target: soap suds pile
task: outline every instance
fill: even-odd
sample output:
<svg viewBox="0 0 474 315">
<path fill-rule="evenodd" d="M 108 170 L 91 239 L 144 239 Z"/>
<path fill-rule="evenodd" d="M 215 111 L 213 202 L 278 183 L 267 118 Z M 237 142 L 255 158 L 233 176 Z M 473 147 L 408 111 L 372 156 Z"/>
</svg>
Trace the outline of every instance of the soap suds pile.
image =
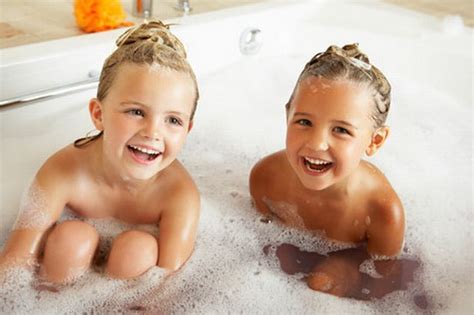
<svg viewBox="0 0 474 315">
<path fill-rule="evenodd" d="M 405 206 L 407 225 L 404 257 L 420 260 L 422 268 L 408 290 L 394 292 L 382 299 L 368 302 L 338 298 L 310 290 L 299 274 L 290 276 L 283 272 L 275 255 L 275 247 L 283 243 L 293 244 L 304 250 L 324 252 L 341 247 L 337 244 L 273 223 L 261 223 L 262 216 L 253 208 L 248 191 L 248 177 L 251 167 L 262 157 L 284 147 L 285 131 L 285 104 L 289 97 L 298 73 L 308 56 L 296 55 L 281 63 L 281 58 L 250 58 L 208 77 L 200 78 L 202 95 L 196 114 L 195 123 L 180 158 L 193 176 L 202 194 L 202 207 L 199 233 L 193 255 L 184 267 L 170 278 L 156 267 L 134 281 L 110 280 L 98 270 L 92 270 L 73 284 L 59 288 L 37 282 L 27 270 L 16 270 L 3 277 L 0 289 L 0 313 L 15 314 L 37 313 L 58 314 L 81 313 L 200 313 L 349 313 L 374 314 L 382 312 L 404 314 L 421 312 L 413 302 L 413 296 L 421 292 L 426 293 L 431 311 L 454 311 L 451 298 L 464 297 L 472 291 L 473 260 L 471 227 L 473 222 L 470 189 L 472 181 L 470 172 L 460 172 L 459 167 L 468 167 L 468 145 L 471 112 L 440 92 L 409 81 L 392 80 L 394 93 L 392 111 L 389 116 L 392 134 L 387 143 L 372 161 L 385 173 L 399 194 Z M 92 222 L 101 234 L 111 236 L 128 227 L 109 220 Z M 365 265 L 366 273 L 375 275 L 370 265 Z M 270 244 L 268 256 L 262 250 Z"/>
</svg>

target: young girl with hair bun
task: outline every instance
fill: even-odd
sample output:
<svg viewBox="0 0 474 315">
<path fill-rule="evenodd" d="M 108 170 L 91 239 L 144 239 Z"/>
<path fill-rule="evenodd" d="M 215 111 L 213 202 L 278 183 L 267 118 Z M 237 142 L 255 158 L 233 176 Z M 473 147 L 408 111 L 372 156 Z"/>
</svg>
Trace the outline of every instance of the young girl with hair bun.
<svg viewBox="0 0 474 315">
<path fill-rule="evenodd" d="M 403 207 L 396 193 L 382 172 L 369 162 L 362 160 L 363 155 L 372 156 L 381 148 L 389 134 L 389 128 L 385 123 L 390 105 L 390 85 L 385 77 L 359 49 L 357 43 L 343 47 L 331 46 L 325 51 L 314 56 L 306 65 L 286 106 L 287 125 L 286 148 L 262 159 L 253 167 L 250 177 L 250 192 L 258 211 L 278 218 L 288 225 L 320 232 L 330 239 L 352 244 L 366 243 L 368 254 L 379 259 L 387 259 L 399 254 L 403 246 L 405 224 Z M 344 296 L 357 279 L 358 266 L 336 255 L 315 267 L 307 282 L 311 288 L 336 295 Z"/>
<path fill-rule="evenodd" d="M 80 139 L 60 150 L 50 157 L 38 171 L 23 200 L 17 221 L 0 257 L 0 265 L 29 264 L 39 258 L 41 276 L 48 281 L 58 283 L 67 282 L 81 275 L 91 265 L 100 237 L 94 227 L 81 220 L 69 220 L 56 224 L 66 206 L 81 218 L 114 218 L 126 223 L 159 225 L 159 236 L 139 230 L 127 230 L 114 238 L 106 264 L 106 273 L 115 278 L 126 279 L 139 276 L 155 265 L 170 271 L 179 269 L 191 255 L 195 241 L 200 209 L 200 198 L 198 190 L 190 175 L 176 158 L 182 147 L 191 128 L 198 98 L 198 90 L 195 76 L 187 60 L 183 44 L 169 31 L 168 26 L 158 21 L 152 21 L 128 30 L 117 41 L 117 49 L 106 59 L 101 73 L 97 96 L 89 101 L 90 116 L 98 134 Z"/>
</svg>

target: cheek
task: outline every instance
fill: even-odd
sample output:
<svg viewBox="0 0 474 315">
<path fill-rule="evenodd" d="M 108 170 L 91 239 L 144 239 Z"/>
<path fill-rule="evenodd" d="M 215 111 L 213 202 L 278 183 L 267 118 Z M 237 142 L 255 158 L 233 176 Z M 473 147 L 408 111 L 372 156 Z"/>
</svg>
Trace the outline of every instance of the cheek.
<svg viewBox="0 0 474 315">
<path fill-rule="evenodd" d="M 133 124 L 133 123 L 129 121 L 124 117 L 121 115 L 112 115 L 108 117 L 106 118 L 108 119 L 104 119 L 104 128 L 106 133 L 112 134 L 115 136 L 119 136 L 123 134 L 126 134 L 128 129 L 130 129 Z"/>
<path fill-rule="evenodd" d="M 354 141 L 354 142 L 342 144 L 340 145 L 339 150 L 337 150 L 340 159 L 342 159 L 347 167 L 352 168 L 353 166 L 358 164 L 363 155 L 364 151 L 363 145 L 359 142 Z"/>
<path fill-rule="evenodd" d="M 171 131 L 168 133 L 167 140 L 166 139 L 169 149 L 176 151 L 180 150 L 182 146 L 183 146 L 186 139 L 187 133 L 185 129 L 181 129 L 183 130 L 175 131 Z"/>
<path fill-rule="evenodd" d="M 303 135 L 302 135 L 296 131 L 291 129 L 288 129 L 286 137 L 286 149 L 292 152 L 297 150 L 300 146 L 300 145 L 303 141 Z"/>
<path fill-rule="evenodd" d="M 116 151 L 120 152 L 123 148 L 123 145 L 131 139 L 135 133 L 136 127 L 133 122 L 128 122 L 124 119 L 120 117 L 114 117 L 104 125 L 104 145 L 107 150 L 111 152 Z"/>
<path fill-rule="evenodd" d="M 105 129 L 104 134 L 105 132 L 105 139 L 107 139 L 107 142 L 112 143 L 118 143 L 124 141 L 125 138 L 128 133 L 126 125 L 121 125 L 117 123 L 116 123 L 109 127 L 111 127 L 112 128 Z"/>
</svg>

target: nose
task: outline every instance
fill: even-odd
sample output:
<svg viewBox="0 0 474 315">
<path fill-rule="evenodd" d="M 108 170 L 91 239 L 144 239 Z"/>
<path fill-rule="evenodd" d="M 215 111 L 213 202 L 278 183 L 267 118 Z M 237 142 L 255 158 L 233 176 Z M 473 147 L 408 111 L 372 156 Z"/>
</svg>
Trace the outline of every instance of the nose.
<svg viewBox="0 0 474 315">
<path fill-rule="evenodd" d="M 313 150 L 316 151 L 325 151 L 329 149 L 329 141 L 328 136 L 326 131 L 321 129 L 322 128 L 314 128 L 313 132 L 309 133 L 309 138 L 307 142 L 308 147 Z"/>
<path fill-rule="evenodd" d="M 140 135 L 144 137 L 145 138 L 153 140 L 160 140 L 163 138 L 161 125 L 158 120 L 150 119 L 149 119 L 145 121 L 142 129 L 141 130 Z"/>
</svg>

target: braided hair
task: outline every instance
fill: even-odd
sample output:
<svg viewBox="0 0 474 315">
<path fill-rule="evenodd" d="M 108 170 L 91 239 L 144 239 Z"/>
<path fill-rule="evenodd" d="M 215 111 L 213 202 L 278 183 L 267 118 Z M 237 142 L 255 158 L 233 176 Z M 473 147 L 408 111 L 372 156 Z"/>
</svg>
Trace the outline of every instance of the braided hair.
<svg viewBox="0 0 474 315">
<path fill-rule="evenodd" d="M 359 48 L 357 43 L 343 46 L 342 48 L 334 45 L 328 47 L 326 51 L 316 54 L 305 66 L 297 81 L 297 85 L 304 79 L 310 76 L 314 76 L 332 80 L 344 79 L 355 82 L 364 83 L 371 89 L 375 107 L 371 115 L 376 128 L 382 126 L 386 120 L 390 106 L 390 98 L 391 86 L 386 78 L 379 69 L 370 63 L 369 59 Z M 294 90 L 286 106 L 288 110 L 294 95 Z"/>
<path fill-rule="evenodd" d="M 193 119 L 197 104 L 199 94 L 196 77 L 190 65 L 186 59 L 186 52 L 184 46 L 177 37 L 170 32 L 169 26 L 157 20 L 152 20 L 129 29 L 118 38 L 116 42 L 117 48 L 105 61 L 101 73 L 97 93 L 97 98 L 100 102 L 105 99 L 121 65 L 125 63 L 155 65 L 159 65 L 177 71 L 189 74 L 193 81 L 195 86 L 196 96 L 191 116 L 191 120 Z M 97 134 L 92 136 L 88 136 L 79 139 L 74 142 L 74 147 L 80 147 L 89 143 L 97 139 L 103 135 L 102 131 Z"/>
</svg>

